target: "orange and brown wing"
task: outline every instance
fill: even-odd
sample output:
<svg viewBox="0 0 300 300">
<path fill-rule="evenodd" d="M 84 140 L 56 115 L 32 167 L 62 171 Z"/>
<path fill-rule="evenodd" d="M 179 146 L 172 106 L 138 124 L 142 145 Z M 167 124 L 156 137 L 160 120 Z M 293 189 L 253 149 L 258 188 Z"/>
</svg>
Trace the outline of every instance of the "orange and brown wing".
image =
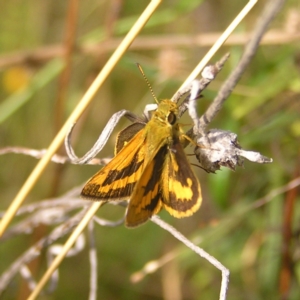
<svg viewBox="0 0 300 300">
<path fill-rule="evenodd" d="M 162 172 L 161 181 L 162 197 L 163 207 L 173 216 L 179 218 L 190 216 L 198 210 L 201 204 L 202 200 L 200 184 L 189 163 L 185 154 L 182 146 L 177 137 L 173 143 L 168 152 Z"/>
<path fill-rule="evenodd" d="M 112 160 L 89 180 L 84 187 L 80 196 L 94 200 L 122 200 L 127 198 L 131 195 L 135 185 L 142 173 L 144 167 L 145 149 L 144 145 L 145 141 L 145 135 L 143 130 L 141 130 L 124 146 Z"/>
<path fill-rule="evenodd" d="M 127 145 L 130 140 L 140 131 L 144 128 L 146 124 L 144 123 L 136 122 L 131 124 L 119 132 L 117 136 L 115 147 L 115 155 L 122 149 L 123 149 L 125 145 Z"/>
<path fill-rule="evenodd" d="M 160 180 L 162 172 L 162 168 L 164 163 L 165 158 L 168 152 L 167 145 L 163 145 L 158 151 L 155 155 L 153 159 L 150 159 L 142 174 L 139 180 L 136 185 L 132 195 L 127 209 L 125 223 L 127 227 L 134 227 L 140 225 L 148 220 L 152 215 L 156 214 L 160 211 L 162 204 L 161 199 Z"/>
</svg>

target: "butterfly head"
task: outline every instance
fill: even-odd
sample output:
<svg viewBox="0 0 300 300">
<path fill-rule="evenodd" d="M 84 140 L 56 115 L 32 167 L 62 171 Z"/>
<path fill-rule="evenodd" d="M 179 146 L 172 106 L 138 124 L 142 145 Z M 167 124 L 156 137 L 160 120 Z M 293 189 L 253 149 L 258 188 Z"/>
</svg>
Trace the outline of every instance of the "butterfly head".
<svg viewBox="0 0 300 300">
<path fill-rule="evenodd" d="M 166 100 L 162 100 L 158 105 L 158 107 L 153 116 L 155 116 L 153 117 L 161 122 L 172 126 L 173 125 L 177 122 L 178 114 L 178 108 L 177 104 L 171 101 L 172 100 L 164 99 Z"/>
</svg>

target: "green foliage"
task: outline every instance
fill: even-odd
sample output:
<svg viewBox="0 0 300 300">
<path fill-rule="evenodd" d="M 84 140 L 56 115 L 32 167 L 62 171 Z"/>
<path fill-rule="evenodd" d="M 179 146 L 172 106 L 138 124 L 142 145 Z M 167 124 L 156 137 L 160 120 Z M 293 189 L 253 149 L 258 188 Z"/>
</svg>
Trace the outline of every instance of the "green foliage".
<svg viewBox="0 0 300 300">
<path fill-rule="evenodd" d="M 255 207 L 253 203 L 299 176 L 300 94 L 298 43 L 291 42 L 283 44 L 262 45 L 240 82 L 210 127 L 235 131 L 243 148 L 259 152 L 274 159 L 271 165 L 260 165 L 245 161 L 245 167 L 232 171 L 225 169 L 211 175 L 197 170 L 203 191 L 203 206 L 193 217 L 177 221 L 162 212 L 161 216 L 222 262 L 231 272 L 228 299 L 280 299 L 279 279 L 282 268 L 282 250 L 284 246 L 282 231 L 288 197 L 284 192 L 273 196 L 264 205 Z M 169 268 L 174 267 L 181 282 L 182 299 L 218 299 L 221 280 L 220 272 L 171 237 L 167 232 L 150 223 L 130 231 L 122 226 L 115 228 L 96 227 L 96 235 L 98 262 L 98 299 L 166 299 L 166 275 Z M 30 72 L 28 83 L 21 89 L 9 90 L 4 79 L 13 64 L 1 69 L 0 104 L 0 147 L 13 146 L 36 148 L 47 148 L 58 128 L 56 118 L 59 113 L 64 121 L 109 56 L 110 51 L 105 53 L 76 52 L 72 58 L 71 76 L 61 106 L 57 105 L 59 75 L 63 67 L 62 59 L 57 57 L 44 61 L 27 60 L 20 66 Z M 191 71 L 207 50 L 192 44 L 178 46 L 165 46 L 133 51 L 129 50 L 96 97 L 89 110 L 79 121 L 83 126 L 74 138 L 75 151 L 80 155 L 89 149 L 112 114 L 121 109 L 127 109 L 141 115 L 145 103 L 152 101 L 149 91 L 134 63 L 141 62 L 158 98 L 171 97 L 187 74 Z M 62 44 L 64 38 L 67 9 L 63 4 L 34 1 L 24 1 L 18 9 L 8 1 L 2 3 L 0 23 L 0 61 L 17 52 L 24 53 L 42 46 L 50 49 L 52 44 Z M 240 1 L 206 1 L 204 6 L 199 6 L 202 1 L 177 1 L 164 1 L 142 32 L 142 36 L 202 34 L 229 23 Z M 90 0 L 80 4 L 77 40 L 77 48 L 104 41 L 109 37 L 123 37 L 149 1 L 126 1 L 110 30 L 107 15 L 112 14 L 110 2 Z M 96 171 L 97 167 L 67 165 L 60 174 L 52 163 L 27 199 L 27 203 L 59 195 L 84 182 Z M 89 291 L 89 269 L 88 252 L 86 248 L 80 255 L 65 260 L 60 268 L 59 286 L 53 295 L 41 296 L 41 299 L 86 299 Z M 1 211 L 5 210 L 35 165 L 33 158 L 12 154 L 0 155 Z M 292 260 L 292 275 L 289 299 L 299 299 L 300 268 L 298 239 L 300 214 L 299 195 L 295 195 L 295 202 L 291 221 L 292 233 L 290 248 Z M 220 86 L 238 61 L 243 50 L 242 45 L 224 46 L 221 52 L 231 52 L 231 58 L 215 82 L 204 92 L 205 98 L 198 106 L 201 113 L 212 100 Z M 0 257 L 6 264 L 0 264 L 0 274 L 38 238 L 33 235 L 26 236 L 0 244 Z M 173 267 L 170 262 L 135 285 L 129 277 L 150 261 L 154 260 L 174 251 Z M 288 3 L 272 27 L 282 31 L 289 11 L 299 9 L 298 1 Z M 244 21 L 238 31 L 242 34 L 251 31 L 261 8 L 261 3 Z M 100 211 L 99 215 L 107 219 L 117 219 L 124 213 L 122 208 L 111 206 Z M 23 291 L 17 279 L 3 296 L 3 300 L 16 298 Z M 177 68 L 176 60 L 160 60 L 165 50 L 172 50 L 181 60 Z M 101 157 L 112 156 L 114 141 L 113 135 Z M 35 275 L 37 279 L 45 269 L 45 258 L 41 257 Z M 175 74 L 168 78 L 167 66 Z M 129 122 L 121 121 L 120 128 Z"/>
</svg>

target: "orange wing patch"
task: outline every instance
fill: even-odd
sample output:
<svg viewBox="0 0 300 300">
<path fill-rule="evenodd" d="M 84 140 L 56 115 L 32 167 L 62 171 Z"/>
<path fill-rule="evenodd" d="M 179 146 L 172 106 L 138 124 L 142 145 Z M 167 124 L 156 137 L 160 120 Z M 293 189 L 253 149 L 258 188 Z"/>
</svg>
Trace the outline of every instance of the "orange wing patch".
<svg viewBox="0 0 300 300">
<path fill-rule="evenodd" d="M 198 210 L 202 201 L 201 190 L 200 185 L 187 159 L 182 146 L 177 138 L 175 140 L 168 154 L 164 165 L 161 179 L 163 207 L 173 216 L 179 218 L 190 216 Z"/>
<path fill-rule="evenodd" d="M 126 215 L 126 226 L 130 227 L 134 227 L 139 225 L 147 221 L 152 215 L 156 214 L 160 211 L 162 206 L 161 197 L 160 179 L 162 171 L 163 162 L 168 151 L 167 148 L 167 144 L 158 151 L 153 159 L 151 159 L 141 175 L 140 179 L 137 183 L 134 190 L 129 203 Z"/>
<path fill-rule="evenodd" d="M 89 180 L 84 187 L 81 193 L 82 196 L 93 200 L 122 200 L 127 198 L 131 195 L 136 183 L 140 177 L 144 167 L 145 147 L 144 148 L 145 139 L 144 132 L 142 130 L 136 134 L 124 148 L 104 167 Z M 130 147 L 130 144 L 134 144 L 134 147 Z"/>
</svg>

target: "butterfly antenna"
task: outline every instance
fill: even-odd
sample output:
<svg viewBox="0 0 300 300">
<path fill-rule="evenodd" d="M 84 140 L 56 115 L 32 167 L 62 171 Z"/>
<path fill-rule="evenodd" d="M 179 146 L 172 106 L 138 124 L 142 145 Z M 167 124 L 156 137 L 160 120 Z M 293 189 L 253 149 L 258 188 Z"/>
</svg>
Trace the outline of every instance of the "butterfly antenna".
<svg viewBox="0 0 300 300">
<path fill-rule="evenodd" d="M 156 97 L 151 85 L 144 72 L 140 64 L 138 63 L 137 62 L 137 67 L 138 67 L 143 77 L 147 84 L 154 99 L 157 104 L 159 103 L 157 97 Z"/>
</svg>

